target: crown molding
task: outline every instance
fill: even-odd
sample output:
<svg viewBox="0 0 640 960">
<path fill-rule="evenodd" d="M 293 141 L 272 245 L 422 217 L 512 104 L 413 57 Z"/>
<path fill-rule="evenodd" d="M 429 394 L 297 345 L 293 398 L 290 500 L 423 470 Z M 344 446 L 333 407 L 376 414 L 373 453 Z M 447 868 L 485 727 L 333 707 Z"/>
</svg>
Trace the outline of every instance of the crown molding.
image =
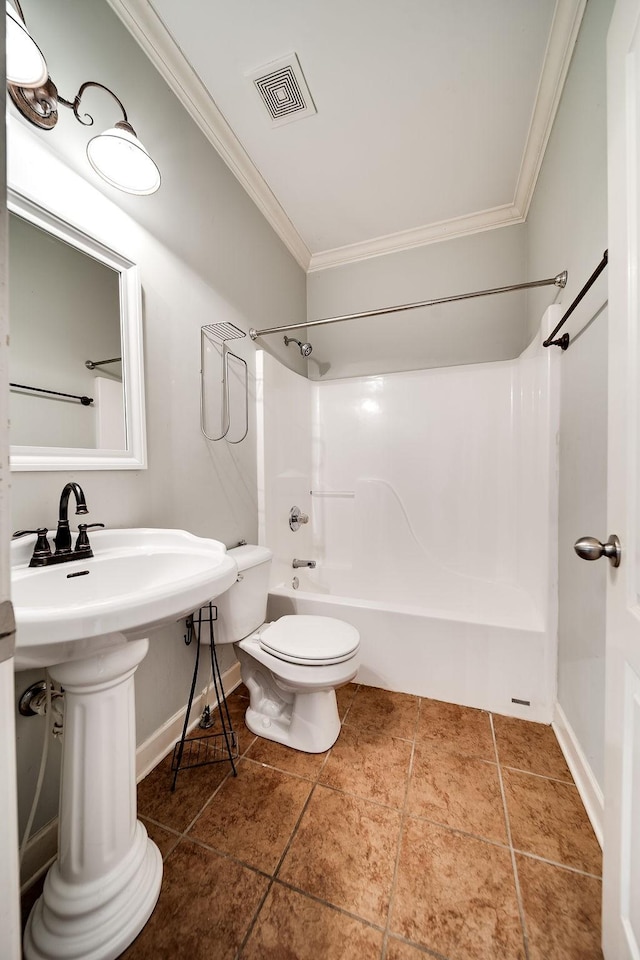
<svg viewBox="0 0 640 960">
<path fill-rule="evenodd" d="M 588 0 L 557 0 L 552 26 L 549 37 L 539 84 L 515 193 L 514 204 L 527 217 L 548 142 L 555 119 L 586 5 Z"/>
<path fill-rule="evenodd" d="M 420 227 L 312 254 L 308 272 L 312 272 L 450 239 L 460 238 L 474 233 L 524 222 L 527 216 L 555 118 L 585 9 L 587 0 L 557 0 L 532 116 L 515 191 L 514 202 L 465 216 L 425 225 Z"/>
<path fill-rule="evenodd" d="M 427 225 L 320 252 L 312 255 L 308 272 L 314 272 L 356 261 L 367 259 L 461 237 L 495 228 L 523 222 L 524 218 L 518 209 L 511 203 L 472 214 Z"/>
<path fill-rule="evenodd" d="M 302 268 L 306 271 L 309 265 L 311 253 L 272 191 L 253 163 L 195 71 L 169 33 L 161 19 L 147 0 L 108 0 L 109 4 L 144 51 L 174 93 Z"/>
<path fill-rule="evenodd" d="M 220 111 L 195 71 L 173 39 L 148 0 L 108 0 L 110 5 L 140 45 L 175 94 L 303 269 L 312 272 L 488 230 L 524 222 L 527 216 L 560 100 L 587 0 L 557 0 L 536 98 L 519 173 L 513 203 L 312 254 Z"/>
</svg>

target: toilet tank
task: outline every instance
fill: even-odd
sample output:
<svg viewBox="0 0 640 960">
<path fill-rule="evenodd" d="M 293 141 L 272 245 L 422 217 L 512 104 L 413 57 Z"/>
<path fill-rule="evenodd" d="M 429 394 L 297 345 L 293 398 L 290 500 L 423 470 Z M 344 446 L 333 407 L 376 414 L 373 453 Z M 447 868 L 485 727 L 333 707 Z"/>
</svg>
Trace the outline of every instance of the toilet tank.
<svg viewBox="0 0 640 960">
<path fill-rule="evenodd" d="M 272 551 L 265 547 L 253 545 L 245 545 L 228 550 L 228 555 L 234 559 L 238 567 L 239 578 L 228 590 L 217 598 L 215 602 L 218 612 L 217 628 L 215 633 L 216 643 L 231 643 L 245 638 L 265 622 Z"/>
</svg>

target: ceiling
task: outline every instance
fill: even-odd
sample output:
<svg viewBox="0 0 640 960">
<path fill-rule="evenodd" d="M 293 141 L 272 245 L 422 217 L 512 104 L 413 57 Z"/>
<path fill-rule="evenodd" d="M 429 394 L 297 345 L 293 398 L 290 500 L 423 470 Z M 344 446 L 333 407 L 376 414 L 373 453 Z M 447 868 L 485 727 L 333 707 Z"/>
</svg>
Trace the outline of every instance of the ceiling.
<svg viewBox="0 0 640 960">
<path fill-rule="evenodd" d="M 169 83 L 304 268 L 314 270 L 524 220 L 566 75 L 586 0 L 336 0 L 232 0 L 109 0 Z M 296 52 L 318 113 L 274 127 L 249 75 L 259 67 Z"/>
</svg>

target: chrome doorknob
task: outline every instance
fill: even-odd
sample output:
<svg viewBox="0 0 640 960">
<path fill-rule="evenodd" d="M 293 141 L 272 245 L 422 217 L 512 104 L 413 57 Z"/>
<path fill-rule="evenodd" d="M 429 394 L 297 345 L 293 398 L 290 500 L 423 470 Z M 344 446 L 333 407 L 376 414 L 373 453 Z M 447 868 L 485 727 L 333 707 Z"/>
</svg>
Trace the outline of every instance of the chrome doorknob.
<svg viewBox="0 0 640 960">
<path fill-rule="evenodd" d="M 611 562 L 612 566 L 617 567 L 620 565 L 621 557 L 621 546 L 619 538 L 615 535 L 611 535 L 605 544 L 592 537 L 585 537 L 578 539 L 574 545 L 574 549 L 577 555 L 583 559 L 592 561 L 599 559 L 604 555 Z"/>
</svg>

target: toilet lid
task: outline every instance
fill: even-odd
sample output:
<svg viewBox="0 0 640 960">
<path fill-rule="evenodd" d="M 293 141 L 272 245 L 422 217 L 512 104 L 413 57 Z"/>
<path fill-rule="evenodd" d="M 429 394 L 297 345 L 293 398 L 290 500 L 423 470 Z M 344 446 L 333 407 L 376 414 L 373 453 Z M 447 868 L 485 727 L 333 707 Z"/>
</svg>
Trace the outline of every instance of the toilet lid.
<svg viewBox="0 0 640 960">
<path fill-rule="evenodd" d="M 321 616 L 294 615 L 282 617 L 268 626 L 260 635 L 260 646 L 267 652 L 280 659 L 288 662 L 312 665 L 319 665 L 339 663 L 351 658 L 359 647 L 359 633 L 352 625 L 338 619 Z"/>
</svg>

